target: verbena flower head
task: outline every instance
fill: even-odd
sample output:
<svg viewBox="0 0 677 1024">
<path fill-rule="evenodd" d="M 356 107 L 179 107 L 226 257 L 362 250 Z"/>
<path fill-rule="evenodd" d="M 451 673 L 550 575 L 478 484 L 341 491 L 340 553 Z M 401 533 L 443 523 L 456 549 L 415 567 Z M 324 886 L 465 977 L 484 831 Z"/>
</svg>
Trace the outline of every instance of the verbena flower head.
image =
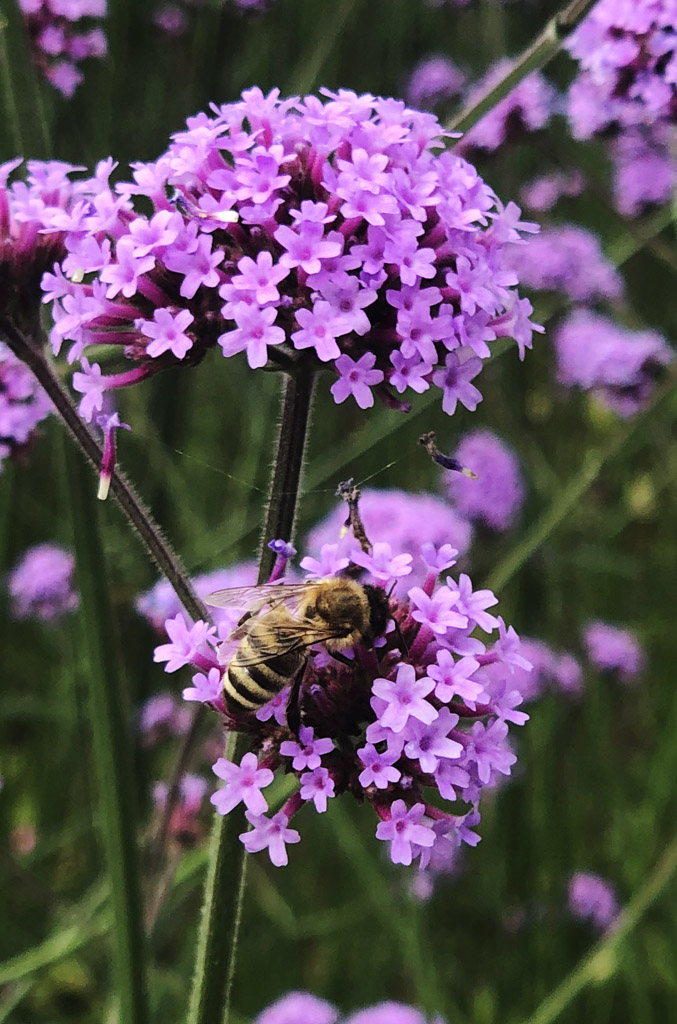
<svg viewBox="0 0 677 1024">
<path fill-rule="evenodd" d="M 638 128 L 625 130 L 612 142 L 611 151 L 614 167 L 613 191 L 616 208 L 625 216 L 636 217 L 650 207 L 667 202 L 674 193 L 677 180 L 675 162 L 670 150 L 670 126 L 660 123 L 649 129 Z"/>
<path fill-rule="evenodd" d="M 585 185 L 585 179 L 583 173 L 578 169 L 573 168 L 542 175 L 528 182 L 522 189 L 520 196 L 524 204 L 531 209 L 541 212 L 550 210 L 558 201 L 562 197 L 574 197 L 580 195 Z"/>
<path fill-rule="evenodd" d="M 53 408 L 51 402 L 32 374 L 22 362 L 18 360 L 4 343 L 0 341 L 0 470 L 6 457 L 18 455 L 31 439 L 39 423 L 49 415 Z"/>
<path fill-rule="evenodd" d="M 652 124 L 661 119 L 674 121 L 676 108 L 677 54 L 675 43 L 675 6 L 673 0 L 600 0 L 564 44 L 570 54 L 578 60 L 581 69 L 568 92 L 568 112 L 574 137 L 584 139 L 608 127 L 626 127 L 641 124 Z"/>
<path fill-rule="evenodd" d="M 526 134 L 544 128 L 555 110 L 556 92 L 539 71 L 528 76 L 488 112 L 466 134 L 456 147 L 459 152 L 470 153 L 478 150 L 492 152 L 505 143 L 519 140 Z M 500 82 L 511 66 L 511 61 L 507 58 L 493 65 L 485 75 L 468 89 L 464 99 L 466 104 L 477 102 L 488 91 Z"/>
<path fill-rule="evenodd" d="M 367 535 L 373 543 L 389 544 L 392 551 L 411 555 L 410 572 L 397 580 L 394 592 L 405 594 L 410 586 L 423 584 L 429 570 L 422 553 L 434 558 L 446 545 L 454 550 L 450 564 L 468 553 L 472 540 L 472 525 L 445 502 L 432 494 L 412 493 L 397 489 L 370 490 L 365 488 L 360 497 L 360 512 Z M 306 547 L 310 550 L 322 552 L 326 548 L 331 559 L 349 559 L 350 555 L 360 550 L 360 545 L 351 531 L 345 531 L 346 512 L 344 507 L 338 507 L 308 533 Z"/>
<path fill-rule="evenodd" d="M 84 77 L 80 65 L 89 58 L 102 58 L 107 52 L 106 36 L 99 21 L 106 16 L 107 0 L 18 0 L 26 22 L 34 62 L 54 88 L 67 98 L 71 97 Z"/>
<path fill-rule="evenodd" d="M 476 474 L 477 480 L 458 473 L 449 473 L 446 477 L 448 492 L 458 512 L 468 520 L 478 520 L 494 531 L 501 532 L 508 530 L 520 512 L 524 498 L 524 483 L 518 459 L 511 448 L 490 430 L 477 430 L 464 436 L 454 453 L 457 460 Z"/>
<path fill-rule="evenodd" d="M 623 293 L 623 279 L 609 259 L 603 254 L 599 240 L 595 235 L 578 225 L 569 224 L 548 227 L 526 244 L 511 253 L 510 260 L 521 280 L 527 288 L 560 292 L 577 302 L 587 302 L 599 299 L 616 299 Z"/>
<path fill-rule="evenodd" d="M 388 598 L 390 619 L 382 636 L 357 644 L 337 661 L 321 644 L 309 649 L 297 705 L 301 723 L 298 736 L 288 728 L 285 715 L 289 686 L 256 712 L 225 713 L 227 724 L 251 736 L 251 750 L 239 765 L 220 759 L 213 769 L 226 784 L 212 796 L 212 803 L 224 814 L 243 801 L 251 830 L 240 837 L 249 853 L 267 849 L 274 865 L 287 864 L 287 846 L 300 840 L 296 817 L 306 803 L 322 814 L 330 800 L 347 792 L 371 805 L 377 818 L 376 837 L 388 844 L 392 862 L 408 865 L 417 860 L 422 868 L 463 842 L 473 846 L 478 842 L 479 803 L 482 791 L 510 772 L 515 757 L 508 742 L 509 724 L 522 725 L 528 716 L 517 709 L 523 698 L 511 684 L 515 666 L 528 667 L 515 632 L 494 615 L 497 598 L 488 590 L 475 591 L 467 574 L 455 578 L 428 565 L 424 584 Z M 166 662 L 167 672 L 189 665 L 199 669 L 193 698 L 225 712 L 218 685 L 235 653 L 231 642 L 217 653 L 215 632 L 200 621 L 191 626 L 179 615 L 166 623 L 171 642 L 156 649 L 155 661 Z M 350 553 L 354 572 L 376 563 L 377 583 L 385 597 L 401 574 L 403 554 L 379 552 L 376 543 L 371 554 Z M 297 777 L 300 788 L 277 810 L 268 806 L 266 791 L 278 771 Z M 324 577 L 337 575 L 331 564 Z"/>
<path fill-rule="evenodd" d="M 10 181 L 23 161 L 19 157 L 0 166 L 0 308 L 4 316 L 13 321 L 17 327 L 30 333 L 37 329 L 42 298 L 40 283 L 43 273 L 66 255 L 65 238 L 68 233 L 81 230 L 82 219 L 105 185 L 106 169 L 109 173 L 113 164 L 99 164 L 94 177 L 82 180 L 73 180 L 72 175 L 81 169 L 60 161 L 27 161 L 25 177 Z"/>
<path fill-rule="evenodd" d="M 561 323 L 555 335 L 558 379 L 563 385 L 591 390 L 604 406 L 624 417 L 632 416 L 644 406 L 650 398 L 662 369 L 672 361 L 675 355 L 661 335 L 652 330 L 634 331 L 626 329 L 606 318 L 584 309 L 577 309 Z"/>
<path fill-rule="evenodd" d="M 151 696 L 142 706 L 139 717 L 139 727 L 145 746 L 153 746 L 164 737 L 182 735 L 187 731 L 190 725 L 190 710 L 168 691 Z"/>
<path fill-rule="evenodd" d="M 595 874 L 578 872 L 571 877 L 568 888 L 569 909 L 574 916 L 580 919 L 589 920 L 600 931 L 605 931 L 612 925 L 618 914 L 618 904 L 614 889 L 610 882 Z"/>
<path fill-rule="evenodd" d="M 214 346 L 227 358 L 244 353 L 251 367 L 302 365 L 333 369 L 338 379 L 332 391 L 338 403 L 351 395 L 362 408 L 371 404 L 371 389 L 391 406 L 408 407 L 394 395 L 440 387 L 447 412 L 459 403 L 473 409 L 482 396 L 471 383 L 496 337 L 514 337 L 522 353 L 531 343 L 530 303 L 518 296 L 516 273 L 504 269 L 507 254 L 534 225 L 521 224 L 515 204 L 503 205 L 470 164 L 453 152 L 440 152 L 446 134 L 432 115 L 410 110 L 400 101 L 344 91 L 284 100 L 251 88 L 240 100 L 191 118 L 157 162 L 134 167 L 134 182 L 117 186 L 118 198 L 86 218 L 84 233 L 68 235 L 69 254 L 60 271 L 44 280 L 54 299 L 53 349 L 58 352 L 65 337 L 73 342 L 68 358 L 81 360 L 83 372 L 75 375 L 74 387 L 84 395 L 80 411 L 91 419 L 101 408 L 104 393 L 138 381 L 168 366 L 196 364 Z M 89 356 L 92 345 L 116 345 L 131 368 L 107 377 Z"/>
<path fill-rule="evenodd" d="M 445 1024 L 440 1017 L 436 1017 L 429 1022 L 425 1015 L 418 1010 L 400 1003 L 386 1002 L 356 1012 L 347 1016 L 343 1015 L 331 1004 L 308 993 L 300 992 L 291 992 L 281 998 L 255 1018 L 254 1024 Z"/>
<path fill-rule="evenodd" d="M 46 543 L 28 549 L 8 576 L 8 588 L 14 617 L 21 619 L 33 618 L 48 622 L 52 622 L 78 607 L 79 599 L 74 584 L 74 574 L 75 564 L 73 556 L 69 551 L 55 545 Z"/>
<path fill-rule="evenodd" d="M 586 625 L 583 636 L 588 656 L 591 662 L 597 669 L 617 676 L 622 682 L 629 683 L 636 681 L 645 668 L 645 654 L 637 638 L 631 631 L 600 621 L 595 621 Z"/>
<path fill-rule="evenodd" d="M 405 88 L 405 96 L 407 103 L 420 109 L 431 109 L 458 94 L 465 84 L 465 75 L 449 57 L 441 54 L 432 54 L 420 61 L 411 73 Z"/>
</svg>

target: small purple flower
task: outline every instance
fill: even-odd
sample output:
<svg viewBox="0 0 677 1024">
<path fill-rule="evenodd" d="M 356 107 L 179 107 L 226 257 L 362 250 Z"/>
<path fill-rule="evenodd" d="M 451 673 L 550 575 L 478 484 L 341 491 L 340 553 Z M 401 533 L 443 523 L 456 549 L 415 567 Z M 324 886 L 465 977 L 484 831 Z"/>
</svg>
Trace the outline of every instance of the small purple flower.
<svg viewBox="0 0 677 1024">
<path fill-rule="evenodd" d="M 440 760 L 457 760 L 463 752 L 464 748 L 459 742 L 450 738 L 450 732 L 459 723 L 459 717 L 444 707 L 439 710 L 437 718 L 429 725 L 415 721 L 408 724 L 407 731 L 408 739 L 403 750 L 408 758 L 419 761 L 422 771 L 432 775 L 436 770 Z"/>
<path fill-rule="evenodd" d="M 165 622 L 165 629 L 171 642 L 156 648 L 154 654 L 154 662 L 166 662 L 165 671 L 171 673 L 188 664 L 195 661 L 196 655 L 204 653 L 203 648 L 213 637 L 216 630 L 205 622 L 199 621 L 189 627 L 183 615 L 179 614 Z"/>
<path fill-rule="evenodd" d="M 467 410 L 474 411 L 482 399 L 481 392 L 469 382 L 475 378 L 481 369 L 481 360 L 475 356 L 469 354 L 471 350 L 467 349 L 461 349 L 447 353 L 444 370 L 437 370 L 433 375 L 433 382 L 443 390 L 443 410 L 450 415 L 454 412 L 459 401 Z"/>
<path fill-rule="evenodd" d="M 14 617 L 20 619 L 33 618 L 52 623 L 78 607 L 79 599 L 74 583 L 75 562 L 72 554 L 59 546 L 45 543 L 28 549 L 8 575 L 8 588 Z"/>
<path fill-rule="evenodd" d="M 435 696 L 444 703 L 449 703 L 454 696 L 460 696 L 473 707 L 483 691 L 482 683 L 474 682 L 471 678 L 479 667 L 479 663 L 474 657 L 464 657 L 456 661 L 448 650 L 442 649 L 437 652 L 437 664 L 428 666 L 427 670 L 429 677 L 435 681 Z"/>
<path fill-rule="evenodd" d="M 374 579 L 384 582 L 409 575 L 411 571 L 412 556 L 407 554 L 393 556 L 391 545 L 386 542 L 376 542 L 373 547 L 372 554 L 367 554 L 360 550 L 352 551 L 351 556 L 352 562 L 368 570 Z"/>
<path fill-rule="evenodd" d="M 578 872 L 571 877 L 568 888 L 569 908 L 572 914 L 579 919 L 589 919 L 599 931 L 605 931 L 612 925 L 618 914 L 618 904 L 613 886 L 606 880 L 599 876 L 591 873 Z"/>
<path fill-rule="evenodd" d="M 339 553 L 339 546 L 335 544 L 323 544 L 321 547 L 319 560 L 308 556 L 304 557 L 300 563 L 301 568 L 305 570 L 310 578 L 321 578 L 333 576 L 348 566 L 350 559 L 345 555 Z"/>
<path fill-rule="evenodd" d="M 242 801 L 253 815 L 263 815 L 268 809 L 268 804 L 260 790 L 272 784 L 274 773 L 268 768 L 260 768 L 255 754 L 249 751 L 243 757 L 239 766 L 222 757 L 213 766 L 213 773 L 225 781 L 226 785 L 215 792 L 210 799 L 219 814 L 225 815 Z"/>
<path fill-rule="evenodd" d="M 334 796 L 334 782 L 326 768 L 319 767 L 300 776 L 300 795 L 303 800 L 313 802 L 318 813 L 324 813 L 327 808 L 327 799 Z"/>
<path fill-rule="evenodd" d="M 479 430 L 468 434 L 463 438 L 454 453 L 456 459 L 475 473 L 477 479 L 471 479 L 459 473 L 446 473 L 445 478 L 449 494 L 460 513 L 470 520 L 478 520 L 497 532 L 503 532 L 511 526 L 521 509 L 524 498 L 524 484 L 519 464 L 513 451 L 495 434 L 487 430 Z"/>
<path fill-rule="evenodd" d="M 356 362 L 347 355 L 340 355 L 336 361 L 336 368 L 339 374 L 339 379 L 332 386 L 330 390 L 337 404 L 342 403 L 351 393 L 360 408 L 365 409 L 374 405 L 374 399 L 370 388 L 384 380 L 384 371 L 374 369 L 376 358 L 374 353 L 366 353 Z"/>
<path fill-rule="evenodd" d="M 386 789 L 391 782 L 395 784 L 401 777 L 401 773 L 397 768 L 393 767 L 394 763 L 398 758 L 397 754 L 389 752 L 379 753 L 373 744 L 367 743 L 365 747 L 357 751 L 360 760 L 365 767 L 359 776 L 359 782 L 365 788 L 372 785 L 379 789 Z"/>
<path fill-rule="evenodd" d="M 25 19 L 27 35 L 34 64 L 55 89 L 66 99 L 71 98 L 84 76 L 79 64 L 91 58 L 100 58 L 105 56 L 107 48 L 106 37 L 103 30 L 95 21 L 106 16 L 107 0 L 72 0 L 68 3 L 51 0 L 20 0 L 19 5 Z"/>
<path fill-rule="evenodd" d="M 464 154 L 477 150 L 494 151 L 504 144 L 528 132 L 537 131 L 545 127 L 555 110 L 556 94 L 554 89 L 538 71 L 527 77 L 487 113 L 479 121 L 457 144 L 457 148 Z M 506 57 L 494 65 L 482 78 L 468 89 L 463 100 L 467 104 L 477 101 L 503 78 L 511 63 Z"/>
<path fill-rule="evenodd" d="M 291 992 L 266 1009 L 255 1019 L 254 1024 L 338 1024 L 339 1015 L 337 1010 L 328 1003 L 307 993 L 299 992 Z"/>
<path fill-rule="evenodd" d="M 590 302 L 599 298 L 614 299 L 622 295 L 624 286 L 622 277 L 611 261 L 604 255 L 599 239 L 589 231 L 576 224 L 565 224 L 546 228 L 520 246 L 514 246 L 506 262 L 515 270 L 526 287 L 531 289 L 559 292 L 577 302 Z"/>
<path fill-rule="evenodd" d="M 148 355 L 155 358 L 169 351 L 179 359 L 183 358 L 193 345 L 193 341 L 184 331 L 195 320 L 189 310 L 180 310 L 175 317 L 166 308 L 155 309 L 153 321 L 138 322 L 138 330 L 153 341 L 145 347 Z"/>
<path fill-rule="evenodd" d="M 387 706 L 378 716 L 381 724 L 396 733 L 402 732 L 411 717 L 425 723 L 430 723 L 437 718 L 438 712 L 425 698 L 434 687 L 434 681 L 426 677 L 417 679 L 414 667 L 408 664 L 398 665 L 396 680 L 392 681 L 387 679 L 377 678 L 374 682 L 372 688 L 374 695 L 384 701 Z"/>
<path fill-rule="evenodd" d="M 299 733 L 300 742 L 292 741 L 284 741 L 280 747 L 280 753 L 284 756 L 293 758 L 293 767 L 297 772 L 306 769 L 312 771 L 319 768 L 321 764 L 321 757 L 331 751 L 334 746 L 333 740 L 326 738 L 314 739 L 314 729 L 310 726 L 301 726 Z"/>
<path fill-rule="evenodd" d="M 604 672 L 615 673 L 622 682 L 627 683 L 635 682 L 641 674 L 645 665 L 645 657 L 644 652 L 636 637 L 631 631 L 599 621 L 588 623 L 584 631 L 584 641 L 589 659 L 596 668 Z"/>
<path fill-rule="evenodd" d="M 281 810 L 270 819 L 247 811 L 246 816 L 253 828 L 239 837 L 248 853 L 258 852 L 264 849 L 268 849 L 270 860 L 277 867 L 284 866 L 289 862 L 285 844 L 293 844 L 301 841 L 298 831 L 288 828 L 288 818 Z"/>
<path fill-rule="evenodd" d="M 390 851 L 390 856 L 393 863 L 398 864 L 410 865 L 415 855 L 412 845 L 424 848 L 432 846 L 435 838 L 432 829 L 427 826 L 419 824 L 425 813 L 425 807 L 423 803 L 418 803 L 409 809 L 403 800 L 397 800 L 392 804 L 390 818 L 379 823 L 376 832 L 376 838 L 391 842 Z"/>
<path fill-rule="evenodd" d="M 222 707 L 223 682 L 221 670 L 217 668 L 211 668 L 207 674 L 199 673 L 192 676 L 193 686 L 185 688 L 182 692 L 183 699 L 187 701 L 197 701 L 203 703 L 218 704 Z"/>
</svg>

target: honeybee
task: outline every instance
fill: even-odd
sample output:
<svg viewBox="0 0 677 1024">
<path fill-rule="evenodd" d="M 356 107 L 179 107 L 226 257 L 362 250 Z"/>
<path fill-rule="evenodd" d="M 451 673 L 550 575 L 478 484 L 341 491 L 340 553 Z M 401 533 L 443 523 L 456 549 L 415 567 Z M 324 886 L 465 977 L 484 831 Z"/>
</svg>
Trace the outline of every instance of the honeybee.
<svg viewBox="0 0 677 1024">
<path fill-rule="evenodd" d="M 312 645 L 322 643 L 329 652 L 337 654 L 359 642 L 368 642 L 384 632 L 390 615 L 388 598 L 383 590 L 371 585 L 363 585 L 349 578 L 337 577 L 297 584 L 265 584 L 261 586 L 220 590 L 208 596 L 205 601 L 214 607 L 248 609 L 237 626 L 224 643 L 226 647 L 237 644 L 224 677 L 224 700 L 230 713 L 254 712 L 270 700 L 289 683 L 293 684 L 287 710 L 287 722 L 293 730 L 299 722 L 297 705 L 303 671 Z"/>
</svg>

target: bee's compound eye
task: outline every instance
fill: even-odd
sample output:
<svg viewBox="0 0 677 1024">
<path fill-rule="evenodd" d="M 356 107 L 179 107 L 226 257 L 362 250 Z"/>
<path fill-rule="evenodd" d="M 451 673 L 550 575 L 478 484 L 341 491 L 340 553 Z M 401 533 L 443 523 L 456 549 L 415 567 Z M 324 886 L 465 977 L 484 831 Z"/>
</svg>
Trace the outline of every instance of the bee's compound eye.
<svg viewBox="0 0 677 1024">
<path fill-rule="evenodd" d="M 305 618 L 313 619 L 317 617 L 317 609 L 315 604 L 309 604 L 305 611 Z"/>
</svg>

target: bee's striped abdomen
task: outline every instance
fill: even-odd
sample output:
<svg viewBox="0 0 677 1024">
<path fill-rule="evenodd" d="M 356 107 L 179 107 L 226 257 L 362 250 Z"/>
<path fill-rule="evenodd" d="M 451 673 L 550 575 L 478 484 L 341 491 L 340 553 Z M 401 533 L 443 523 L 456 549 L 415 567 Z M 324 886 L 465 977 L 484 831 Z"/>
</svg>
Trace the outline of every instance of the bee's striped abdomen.
<svg viewBox="0 0 677 1024">
<path fill-rule="evenodd" d="M 224 697 L 231 710 L 256 710 L 266 703 L 288 684 L 302 666 L 306 656 L 305 648 L 284 651 L 284 630 L 272 630 L 264 617 L 254 624 L 237 649 L 224 679 Z M 276 647 L 282 647 L 284 653 L 266 657 L 266 652 Z M 259 654 L 262 660 L 251 663 Z"/>
</svg>

